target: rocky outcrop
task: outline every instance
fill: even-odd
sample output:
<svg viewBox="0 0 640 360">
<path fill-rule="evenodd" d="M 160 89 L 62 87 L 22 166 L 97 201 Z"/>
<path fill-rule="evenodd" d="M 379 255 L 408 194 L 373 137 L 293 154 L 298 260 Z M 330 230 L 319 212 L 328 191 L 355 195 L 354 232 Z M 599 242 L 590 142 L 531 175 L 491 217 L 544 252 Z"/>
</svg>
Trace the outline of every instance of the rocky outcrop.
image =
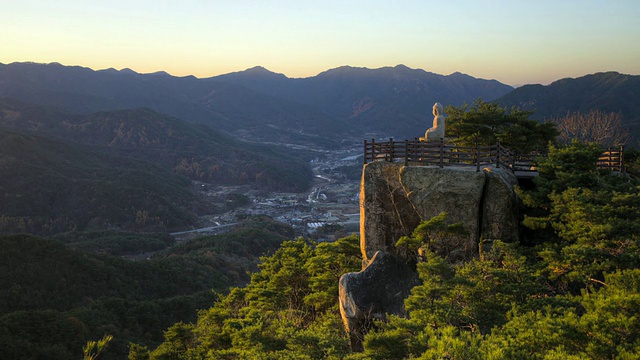
<svg viewBox="0 0 640 360">
<path fill-rule="evenodd" d="M 345 274 L 340 278 L 340 308 L 344 323 L 351 336 L 352 349 L 360 350 L 362 338 L 369 328 L 371 321 L 384 318 L 387 314 L 404 315 L 404 300 L 416 284 L 418 277 L 414 270 L 416 255 L 404 253 L 394 245 L 400 237 L 411 234 L 421 221 L 428 220 L 442 212 L 447 212 L 447 223 L 461 223 L 468 234 L 442 240 L 439 244 L 444 251 L 443 255 L 453 262 L 468 260 L 477 255 L 480 239 L 487 240 L 517 241 L 518 237 L 518 221 L 517 217 L 518 201 L 514 188 L 518 181 L 509 170 L 486 168 L 481 171 L 466 167 L 404 166 L 399 163 L 376 161 L 364 166 L 360 192 L 360 242 L 363 259 L 363 268 L 362 272 Z"/>
<path fill-rule="evenodd" d="M 422 219 L 410 201 L 400 180 L 399 174 L 402 167 L 399 163 L 375 162 L 364 166 L 360 190 L 360 246 L 363 256 L 363 268 L 377 251 L 394 252 L 394 244 L 400 237 L 411 233 Z"/>
<path fill-rule="evenodd" d="M 477 253 L 479 239 L 499 239 L 505 241 L 514 241 L 518 239 L 517 198 L 513 186 L 517 181 L 514 175 L 508 170 L 491 168 L 486 168 L 479 172 L 467 167 L 404 166 L 400 164 L 379 161 L 364 165 L 360 198 L 361 220 L 360 225 L 361 247 L 365 266 L 376 251 L 381 250 L 397 254 L 394 244 L 401 236 L 409 235 L 421 221 L 430 219 L 442 212 L 448 212 L 447 222 L 453 223 L 461 222 L 469 236 L 450 246 L 453 260 L 469 259 Z"/>
<path fill-rule="evenodd" d="M 404 299 L 409 295 L 412 288 L 418 284 L 418 278 L 416 274 L 409 266 L 394 255 L 379 250 L 371 259 L 369 265 L 361 272 L 344 274 L 340 279 L 339 288 L 339 299 L 340 311 L 346 328 L 351 338 L 351 347 L 356 351 L 362 350 L 362 341 L 365 333 L 370 327 L 372 321 L 385 319 L 387 314 L 404 315 Z"/>
<path fill-rule="evenodd" d="M 465 238 L 455 239 L 456 243 L 442 246 L 449 249 L 449 255 L 457 260 L 472 257 L 477 248 L 477 242 L 479 231 L 481 205 L 483 198 L 483 191 L 486 181 L 484 173 L 462 167 L 455 168 L 419 167 L 402 167 L 398 175 L 410 202 L 419 215 L 421 220 L 427 220 L 443 212 L 447 212 L 447 223 L 454 223 L 461 222 L 468 234 Z M 365 244 L 380 235 L 368 231 L 365 235 Z M 365 204 L 364 218 L 368 217 L 365 210 L 376 204 Z M 361 207 L 361 217 L 363 212 Z"/>
</svg>

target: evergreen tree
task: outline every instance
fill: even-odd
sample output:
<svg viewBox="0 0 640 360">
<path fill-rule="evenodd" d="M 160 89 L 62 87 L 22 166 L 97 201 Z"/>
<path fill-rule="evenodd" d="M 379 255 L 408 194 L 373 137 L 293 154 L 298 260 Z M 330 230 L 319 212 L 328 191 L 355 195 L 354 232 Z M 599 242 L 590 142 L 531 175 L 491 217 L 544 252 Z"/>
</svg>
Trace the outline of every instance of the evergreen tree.
<svg viewBox="0 0 640 360">
<path fill-rule="evenodd" d="M 466 104 L 460 107 L 446 106 L 445 111 L 447 115 L 447 136 L 457 143 L 467 146 L 484 145 L 495 145 L 499 140 L 503 146 L 521 154 L 530 153 L 534 151 L 546 150 L 548 143 L 554 140 L 557 135 L 554 123 L 541 123 L 529 118 L 533 112 L 523 111 L 517 108 L 507 109 L 500 106 L 496 103 L 486 102 L 478 99 L 470 106 Z"/>
</svg>

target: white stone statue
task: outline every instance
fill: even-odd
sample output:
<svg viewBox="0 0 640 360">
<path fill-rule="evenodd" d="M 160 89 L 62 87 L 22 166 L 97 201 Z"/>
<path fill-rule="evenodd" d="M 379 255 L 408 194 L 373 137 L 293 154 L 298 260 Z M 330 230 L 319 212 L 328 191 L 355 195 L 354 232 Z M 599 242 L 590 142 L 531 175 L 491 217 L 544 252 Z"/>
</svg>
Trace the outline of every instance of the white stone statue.
<svg viewBox="0 0 640 360">
<path fill-rule="evenodd" d="M 442 105 L 438 102 L 436 102 L 433 107 L 433 113 L 434 117 L 433 122 L 433 126 L 426 131 L 424 138 L 420 138 L 421 141 L 438 141 L 445 137 L 445 117 L 441 114 L 443 114 L 443 109 Z"/>
</svg>

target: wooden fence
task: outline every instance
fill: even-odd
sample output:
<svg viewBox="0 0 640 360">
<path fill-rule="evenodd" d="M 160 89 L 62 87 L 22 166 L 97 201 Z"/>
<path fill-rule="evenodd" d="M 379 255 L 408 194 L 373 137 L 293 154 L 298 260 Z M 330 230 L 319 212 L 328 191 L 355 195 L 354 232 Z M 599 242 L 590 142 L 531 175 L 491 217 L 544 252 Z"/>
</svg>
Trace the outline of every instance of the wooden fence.
<svg viewBox="0 0 640 360">
<path fill-rule="evenodd" d="M 620 146 L 621 147 L 615 148 L 611 147 L 606 149 L 600 156 L 597 161 L 597 168 L 600 169 L 613 171 L 620 172 L 625 172 L 624 161 L 624 147 Z"/>
<path fill-rule="evenodd" d="M 374 161 L 404 162 L 405 165 L 435 165 L 440 167 L 449 166 L 474 166 L 478 172 L 481 167 L 488 166 L 510 169 L 515 172 L 524 173 L 537 173 L 537 158 L 547 156 L 542 152 L 526 154 L 518 154 L 499 144 L 487 146 L 458 146 L 445 143 L 444 140 L 429 142 L 420 141 L 419 139 L 399 141 L 395 141 L 391 138 L 388 142 L 364 141 L 364 164 Z M 599 159 L 596 165 L 598 169 L 606 169 L 623 172 L 623 148 L 615 150 L 607 149 Z"/>
</svg>

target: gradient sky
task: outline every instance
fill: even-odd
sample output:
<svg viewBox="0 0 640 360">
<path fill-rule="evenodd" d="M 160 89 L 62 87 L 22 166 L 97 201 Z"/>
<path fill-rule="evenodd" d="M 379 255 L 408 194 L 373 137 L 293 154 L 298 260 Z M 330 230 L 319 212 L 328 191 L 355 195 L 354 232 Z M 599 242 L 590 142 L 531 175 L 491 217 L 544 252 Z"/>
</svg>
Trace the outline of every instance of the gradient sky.
<svg viewBox="0 0 640 360">
<path fill-rule="evenodd" d="M 307 77 L 343 65 L 373 68 L 401 64 L 444 75 L 459 71 L 478 78 L 493 79 L 512 85 L 536 83 L 547 84 L 560 78 L 581 76 L 599 71 L 614 71 L 636 75 L 640 74 L 640 0 L 440 0 L 367 0 L 179 0 L 2 0 L 0 6 L 0 63 L 30 61 L 43 63 L 56 62 L 99 69 L 110 68 L 130 68 L 141 73 L 164 71 L 176 76 L 193 75 L 202 78 L 246 69 L 258 65 L 291 77 Z"/>
</svg>

